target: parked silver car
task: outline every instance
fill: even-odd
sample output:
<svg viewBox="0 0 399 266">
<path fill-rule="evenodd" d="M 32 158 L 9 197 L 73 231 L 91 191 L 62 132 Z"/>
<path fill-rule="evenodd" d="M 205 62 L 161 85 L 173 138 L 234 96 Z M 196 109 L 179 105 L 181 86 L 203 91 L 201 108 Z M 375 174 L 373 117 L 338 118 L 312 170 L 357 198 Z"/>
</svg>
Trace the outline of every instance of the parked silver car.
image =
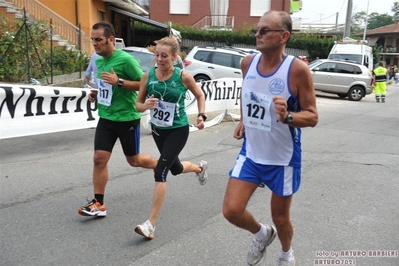
<svg viewBox="0 0 399 266">
<path fill-rule="evenodd" d="M 251 51 L 240 48 L 225 47 L 205 46 L 195 46 L 189 53 L 185 59 L 183 60 L 185 65 L 185 70 L 193 76 L 196 82 L 200 82 L 210 80 L 222 78 L 242 78 L 241 65 L 242 59 Z"/>
<path fill-rule="evenodd" d="M 154 53 L 153 53 L 146 48 L 141 47 L 129 46 L 127 47 L 122 48 L 122 50 L 136 57 L 136 58 L 139 62 L 142 68 L 143 72 L 147 72 L 149 70 L 154 66 L 155 62 L 155 57 Z M 183 61 L 179 55 L 178 55 L 176 60 L 173 61 L 173 65 L 182 69 L 184 69 L 184 65 Z"/>
<path fill-rule="evenodd" d="M 122 50 L 134 56 L 138 61 L 142 68 L 143 72 L 146 72 L 151 69 L 154 65 L 154 54 L 146 48 L 141 47 L 129 46 L 127 47 L 122 48 Z"/>
<path fill-rule="evenodd" d="M 371 82 L 372 76 L 369 69 L 362 65 L 344 61 L 338 61 L 326 59 L 321 59 L 312 62 L 308 65 L 313 77 L 314 88 L 319 91 L 336 94 L 340 97 L 344 98 L 347 97 L 353 101 L 359 101 L 366 95 L 370 94 L 372 91 Z"/>
</svg>

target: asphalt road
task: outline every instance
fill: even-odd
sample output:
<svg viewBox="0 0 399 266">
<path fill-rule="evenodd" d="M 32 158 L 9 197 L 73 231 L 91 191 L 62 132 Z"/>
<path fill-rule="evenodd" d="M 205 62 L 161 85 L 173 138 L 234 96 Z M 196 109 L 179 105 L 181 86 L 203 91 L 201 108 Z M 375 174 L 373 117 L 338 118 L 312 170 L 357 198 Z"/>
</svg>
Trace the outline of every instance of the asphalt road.
<svg viewBox="0 0 399 266">
<path fill-rule="evenodd" d="M 228 223 L 220 212 L 230 169 L 233 165 L 241 144 L 231 136 L 236 125 L 227 117 L 221 124 L 191 133 L 185 149 L 181 155 L 182 159 L 198 162 L 202 159 L 208 160 L 210 177 L 206 186 L 200 186 L 194 175 L 169 176 L 167 195 L 159 217 L 154 240 L 148 241 L 134 232 L 134 227 L 149 217 L 154 182 L 152 170 L 129 167 L 118 143 L 115 148 L 109 167 L 110 176 L 105 197 L 108 213 L 105 219 L 78 216 L 77 208 L 93 197 L 91 179 L 94 129 L 0 140 L 0 147 L 0 246 L 0 264 L 5 266 L 18 265 L 174 265 L 245 265 L 247 252 L 252 236 Z M 303 129 L 303 174 L 301 188 L 294 198 L 291 213 L 295 229 L 293 245 L 298 265 L 315 265 L 355 263 L 359 265 L 397 266 L 399 246 L 398 206 L 399 200 L 399 85 L 389 85 L 386 103 L 375 103 L 373 95 L 369 95 L 359 102 L 353 102 L 330 95 L 318 93 L 319 124 L 314 128 Z M 270 223 L 270 192 L 266 189 L 258 189 L 249 203 L 249 208 L 261 222 Z M 158 153 L 149 132 L 143 131 L 141 151 L 157 157 Z M 264 265 L 275 265 L 280 245 L 277 239 L 269 248 Z"/>
</svg>

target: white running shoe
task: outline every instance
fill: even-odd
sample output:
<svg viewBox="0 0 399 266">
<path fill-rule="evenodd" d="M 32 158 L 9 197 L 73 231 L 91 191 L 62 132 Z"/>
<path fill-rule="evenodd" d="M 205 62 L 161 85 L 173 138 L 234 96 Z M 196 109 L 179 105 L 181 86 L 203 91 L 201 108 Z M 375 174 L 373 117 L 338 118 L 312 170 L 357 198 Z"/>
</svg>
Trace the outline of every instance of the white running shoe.
<svg viewBox="0 0 399 266">
<path fill-rule="evenodd" d="M 289 260 L 285 260 L 281 258 L 278 259 L 278 264 L 276 265 L 283 266 L 295 266 L 295 258 L 293 257 Z"/>
<path fill-rule="evenodd" d="M 252 243 L 249 252 L 248 250 L 247 261 L 248 265 L 255 266 L 260 265 L 264 259 L 266 254 L 266 247 L 270 245 L 275 238 L 276 236 L 277 231 L 275 227 L 273 225 L 269 226 L 270 225 L 265 225 L 267 228 L 268 235 L 267 236 L 263 241 L 260 241 L 255 238 L 252 241 Z"/>
<path fill-rule="evenodd" d="M 147 221 L 141 224 L 142 225 L 137 225 L 135 229 L 135 232 L 145 237 L 150 240 L 154 238 L 154 234 L 155 228 L 148 219 Z"/>
<path fill-rule="evenodd" d="M 207 169 L 208 167 L 208 163 L 206 161 L 202 160 L 199 164 L 199 165 L 202 169 L 202 171 L 196 175 L 198 179 L 200 184 L 204 186 L 207 181 L 208 177 Z"/>
</svg>

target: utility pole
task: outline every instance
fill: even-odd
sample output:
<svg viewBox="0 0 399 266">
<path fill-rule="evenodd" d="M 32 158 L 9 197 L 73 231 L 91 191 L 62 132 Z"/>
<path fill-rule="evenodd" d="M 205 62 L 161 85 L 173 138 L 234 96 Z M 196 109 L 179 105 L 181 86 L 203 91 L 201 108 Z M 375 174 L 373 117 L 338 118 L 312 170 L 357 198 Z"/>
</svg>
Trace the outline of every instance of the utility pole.
<svg viewBox="0 0 399 266">
<path fill-rule="evenodd" d="M 336 29 L 335 29 L 338 33 L 338 22 L 339 12 L 337 12 L 336 15 L 336 23 L 335 21 Z"/>
<path fill-rule="evenodd" d="M 353 6 L 352 0 L 348 0 L 348 8 L 346 10 L 346 20 L 345 25 L 344 38 L 347 37 L 349 37 L 351 33 L 351 26 L 352 8 L 352 4 Z"/>
<path fill-rule="evenodd" d="M 363 41 L 365 41 L 366 37 L 367 25 L 368 27 L 367 23 L 368 25 L 368 17 L 369 7 L 369 3 L 370 1 L 368 0 L 367 10 L 366 14 L 365 25 L 363 36 Z"/>
<path fill-rule="evenodd" d="M 345 29 L 343 38 L 348 37 L 350 36 L 351 20 L 352 8 L 353 4 L 352 0 L 348 0 L 347 12 L 346 17 Z"/>
<path fill-rule="evenodd" d="M 321 25 L 322 15 L 324 14 L 318 14 L 320 15 L 319 28 L 320 26 L 319 31 L 320 32 L 322 32 L 322 23 Z"/>
</svg>

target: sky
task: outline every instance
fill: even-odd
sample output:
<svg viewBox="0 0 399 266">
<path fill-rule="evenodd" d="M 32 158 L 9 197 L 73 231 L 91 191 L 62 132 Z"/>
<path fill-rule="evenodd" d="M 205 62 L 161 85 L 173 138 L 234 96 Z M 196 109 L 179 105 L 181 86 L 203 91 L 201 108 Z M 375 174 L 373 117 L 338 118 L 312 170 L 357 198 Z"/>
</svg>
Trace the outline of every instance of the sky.
<svg viewBox="0 0 399 266">
<path fill-rule="evenodd" d="M 338 24 L 342 24 L 345 23 L 348 4 L 348 0 L 302 0 L 302 9 L 300 12 L 292 14 L 292 18 L 302 18 L 302 23 L 318 24 L 316 23 L 327 24 L 331 23 L 335 24 L 337 15 L 335 14 L 339 11 L 338 18 Z M 352 0 L 352 17 L 355 13 L 363 11 L 367 12 L 367 6 L 368 8 L 368 14 L 375 12 L 382 14 L 386 13 L 392 16 L 391 8 L 394 2 L 399 2 L 392 0 Z"/>
</svg>

